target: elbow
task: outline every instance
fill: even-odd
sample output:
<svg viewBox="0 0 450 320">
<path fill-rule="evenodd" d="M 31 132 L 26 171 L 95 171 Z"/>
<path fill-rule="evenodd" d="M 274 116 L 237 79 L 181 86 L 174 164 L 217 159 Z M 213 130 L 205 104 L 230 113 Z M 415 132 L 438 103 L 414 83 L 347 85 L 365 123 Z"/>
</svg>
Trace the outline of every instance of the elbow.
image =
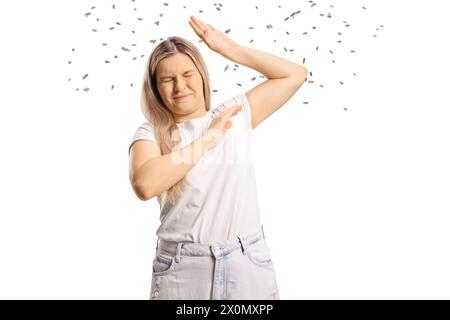
<svg viewBox="0 0 450 320">
<path fill-rule="evenodd" d="M 153 198 L 154 197 L 154 193 L 152 193 L 148 186 L 144 186 L 136 183 L 133 183 L 132 186 L 135 193 L 138 198 L 143 201 L 147 201 Z"/>
<path fill-rule="evenodd" d="M 154 197 L 153 189 L 152 185 L 148 183 L 148 179 L 144 179 L 139 175 L 135 173 L 137 172 L 130 171 L 129 180 L 133 190 L 136 196 L 142 201 L 147 201 Z"/>
<path fill-rule="evenodd" d="M 301 65 L 297 65 L 295 69 L 295 71 L 294 69 L 289 77 L 292 81 L 290 82 L 293 84 L 294 88 L 298 89 L 299 87 L 303 85 L 304 82 L 306 82 L 308 73 L 308 69 L 305 67 Z"/>
<path fill-rule="evenodd" d="M 292 90 L 296 91 L 306 82 L 308 73 L 308 70 L 304 67 L 300 65 L 299 65 L 297 69 L 292 73 L 290 77 L 291 81 L 290 82 L 292 85 Z"/>
<path fill-rule="evenodd" d="M 300 84 L 303 84 L 307 79 L 308 74 L 308 70 L 307 68 L 303 66 L 299 66 L 299 70 L 296 72 L 296 76 L 297 78 L 300 82 Z"/>
</svg>

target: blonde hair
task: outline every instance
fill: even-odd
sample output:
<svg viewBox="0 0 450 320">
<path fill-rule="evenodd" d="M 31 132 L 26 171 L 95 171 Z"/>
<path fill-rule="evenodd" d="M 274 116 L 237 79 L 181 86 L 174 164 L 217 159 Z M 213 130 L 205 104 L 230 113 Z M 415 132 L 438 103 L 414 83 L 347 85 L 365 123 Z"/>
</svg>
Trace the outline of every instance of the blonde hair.
<svg viewBox="0 0 450 320">
<path fill-rule="evenodd" d="M 211 97 L 210 80 L 206 65 L 202 57 L 200 52 L 192 43 L 185 39 L 177 36 L 173 36 L 168 38 L 157 45 L 153 50 L 147 62 L 142 88 L 141 97 L 141 110 L 148 121 L 151 122 L 155 130 L 157 140 L 161 150 L 162 155 L 170 153 L 179 141 L 173 141 L 177 127 L 172 113 L 165 105 L 159 93 L 157 88 L 156 69 L 159 62 L 165 58 L 177 53 L 183 53 L 190 57 L 202 77 L 204 99 L 206 111 L 210 110 Z M 173 203 L 182 195 L 183 189 L 188 182 L 186 175 L 173 186 L 166 191 L 163 192 L 161 197 L 164 204 L 167 201 Z"/>
</svg>

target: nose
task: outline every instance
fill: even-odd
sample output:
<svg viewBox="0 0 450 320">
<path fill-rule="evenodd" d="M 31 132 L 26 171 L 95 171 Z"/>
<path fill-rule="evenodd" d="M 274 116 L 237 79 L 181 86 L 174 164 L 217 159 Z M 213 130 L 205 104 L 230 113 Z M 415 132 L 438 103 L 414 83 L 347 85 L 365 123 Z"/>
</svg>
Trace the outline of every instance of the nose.
<svg viewBox="0 0 450 320">
<path fill-rule="evenodd" d="M 184 80 L 182 79 L 176 79 L 175 82 L 174 86 L 175 92 L 185 91 L 184 90 L 184 89 L 186 86 L 186 84 Z"/>
</svg>

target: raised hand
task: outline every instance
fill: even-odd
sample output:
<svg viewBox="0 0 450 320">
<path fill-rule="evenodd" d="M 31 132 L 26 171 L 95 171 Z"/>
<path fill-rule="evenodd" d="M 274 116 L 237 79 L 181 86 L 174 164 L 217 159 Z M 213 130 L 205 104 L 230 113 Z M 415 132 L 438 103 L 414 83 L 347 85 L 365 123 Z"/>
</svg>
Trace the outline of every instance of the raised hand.
<svg viewBox="0 0 450 320">
<path fill-rule="evenodd" d="M 233 47 L 237 45 L 236 43 L 223 32 L 217 29 L 209 24 L 207 24 L 191 15 L 189 22 L 190 25 L 198 36 L 205 42 L 210 49 L 222 55 L 229 50 L 233 50 Z"/>
</svg>

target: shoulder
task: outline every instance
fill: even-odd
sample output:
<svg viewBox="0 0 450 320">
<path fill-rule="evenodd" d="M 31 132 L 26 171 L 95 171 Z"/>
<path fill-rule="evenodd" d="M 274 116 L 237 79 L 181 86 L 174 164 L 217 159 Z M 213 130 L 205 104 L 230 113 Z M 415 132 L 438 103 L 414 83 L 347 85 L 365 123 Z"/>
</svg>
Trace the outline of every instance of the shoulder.
<svg viewBox="0 0 450 320">
<path fill-rule="evenodd" d="M 137 127 L 137 128 L 135 132 L 135 136 L 138 135 L 154 134 L 155 133 L 155 129 L 153 124 L 149 121 L 147 121 L 142 123 Z"/>
<path fill-rule="evenodd" d="M 148 121 L 147 121 L 138 126 L 138 127 L 135 131 L 133 137 L 132 136 L 132 141 L 143 139 L 152 140 L 156 142 L 156 136 L 155 129 L 152 123 Z"/>
<path fill-rule="evenodd" d="M 146 121 L 142 123 L 138 126 L 138 129 L 147 130 L 154 130 L 154 126 L 151 121 Z"/>
<path fill-rule="evenodd" d="M 159 144 L 157 140 L 155 131 L 154 127 L 152 123 L 148 121 L 147 121 L 140 124 L 135 131 L 129 145 L 128 152 L 130 155 L 130 150 L 135 141 L 142 140 L 147 140 L 152 141 L 158 144 Z"/>
</svg>

